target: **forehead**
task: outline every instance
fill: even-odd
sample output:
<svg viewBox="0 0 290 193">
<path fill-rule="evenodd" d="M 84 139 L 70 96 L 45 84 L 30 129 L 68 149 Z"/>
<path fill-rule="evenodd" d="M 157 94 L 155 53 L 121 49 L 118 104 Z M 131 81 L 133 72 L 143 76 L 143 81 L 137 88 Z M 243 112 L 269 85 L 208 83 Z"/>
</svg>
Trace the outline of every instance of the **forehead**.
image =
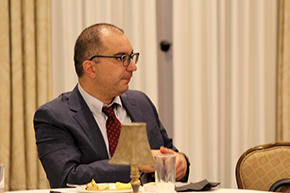
<svg viewBox="0 0 290 193">
<path fill-rule="evenodd" d="M 118 33 L 114 32 L 107 31 L 106 33 L 103 33 L 102 39 L 103 45 L 104 45 L 106 49 L 105 49 L 104 53 L 110 54 L 114 54 L 123 53 L 130 54 L 133 50 L 132 46 L 129 40 L 125 34 Z"/>
</svg>

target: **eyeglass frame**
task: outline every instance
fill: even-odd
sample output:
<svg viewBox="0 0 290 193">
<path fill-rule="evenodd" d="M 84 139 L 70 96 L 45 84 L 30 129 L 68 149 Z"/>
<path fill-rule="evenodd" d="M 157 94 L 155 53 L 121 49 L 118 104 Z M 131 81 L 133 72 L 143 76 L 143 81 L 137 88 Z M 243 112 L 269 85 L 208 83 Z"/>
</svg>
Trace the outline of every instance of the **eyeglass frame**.
<svg viewBox="0 0 290 193">
<path fill-rule="evenodd" d="M 125 54 L 121 56 L 112 56 L 96 55 L 92 56 L 89 60 L 91 61 L 95 58 L 97 57 L 106 58 L 115 58 L 119 60 L 122 60 L 122 65 L 125 67 L 129 66 L 130 63 L 134 56 L 138 57 L 134 60 L 136 60 L 135 64 L 137 63 L 139 59 L 140 53 L 136 52 L 137 53 L 132 53 L 130 54 L 131 55 Z M 129 56 L 129 59 L 127 64 L 125 66 L 124 62 L 124 58 L 127 56 Z"/>
</svg>

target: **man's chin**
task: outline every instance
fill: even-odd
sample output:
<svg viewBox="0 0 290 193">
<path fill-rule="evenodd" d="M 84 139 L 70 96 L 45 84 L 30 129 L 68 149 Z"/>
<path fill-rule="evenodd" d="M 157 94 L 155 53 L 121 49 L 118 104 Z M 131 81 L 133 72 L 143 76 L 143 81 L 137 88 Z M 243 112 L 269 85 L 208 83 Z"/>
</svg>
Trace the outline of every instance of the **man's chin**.
<svg viewBox="0 0 290 193">
<path fill-rule="evenodd" d="M 129 89 L 129 85 L 127 85 L 129 84 L 125 85 L 121 88 L 123 89 L 120 89 L 120 93 L 122 94 L 128 90 Z"/>
</svg>

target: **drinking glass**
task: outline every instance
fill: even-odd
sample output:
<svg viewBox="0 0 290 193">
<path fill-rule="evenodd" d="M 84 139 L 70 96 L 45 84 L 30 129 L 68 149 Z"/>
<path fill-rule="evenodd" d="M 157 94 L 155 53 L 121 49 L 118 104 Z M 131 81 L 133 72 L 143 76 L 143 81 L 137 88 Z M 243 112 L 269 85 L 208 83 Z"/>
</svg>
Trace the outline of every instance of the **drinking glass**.
<svg viewBox="0 0 290 193">
<path fill-rule="evenodd" d="M 5 172 L 5 165 L 4 164 L 0 164 L 0 193 L 4 193 L 4 186 Z"/>
<path fill-rule="evenodd" d="M 173 154 L 159 154 L 154 156 L 156 162 L 155 163 L 155 172 L 156 192 L 158 193 L 173 193 L 175 188 L 176 170 L 176 156 Z"/>
</svg>

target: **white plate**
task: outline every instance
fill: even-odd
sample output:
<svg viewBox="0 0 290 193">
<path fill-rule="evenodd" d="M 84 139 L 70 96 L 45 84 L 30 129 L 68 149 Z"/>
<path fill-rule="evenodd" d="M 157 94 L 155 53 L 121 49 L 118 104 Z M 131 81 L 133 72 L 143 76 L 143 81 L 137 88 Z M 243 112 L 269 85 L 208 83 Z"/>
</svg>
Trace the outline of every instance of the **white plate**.
<svg viewBox="0 0 290 193">
<path fill-rule="evenodd" d="M 97 183 L 100 185 L 104 184 L 108 184 L 110 185 L 110 189 L 106 190 L 88 190 L 84 189 L 87 187 L 85 185 L 81 185 L 76 187 L 76 191 L 80 193 L 102 193 L 106 192 L 111 193 L 132 193 L 132 189 L 130 189 L 120 190 L 116 189 L 115 185 L 117 184 L 113 183 Z"/>
</svg>

